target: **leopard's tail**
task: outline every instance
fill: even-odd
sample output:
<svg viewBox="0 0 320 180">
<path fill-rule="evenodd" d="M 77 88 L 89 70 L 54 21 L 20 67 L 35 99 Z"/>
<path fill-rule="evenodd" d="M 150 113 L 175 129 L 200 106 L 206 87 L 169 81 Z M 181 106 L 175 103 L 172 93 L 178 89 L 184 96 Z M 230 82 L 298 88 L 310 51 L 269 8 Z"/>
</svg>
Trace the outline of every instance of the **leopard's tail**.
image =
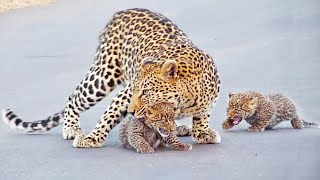
<svg viewBox="0 0 320 180">
<path fill-rule="evenodd" d="M 320 128 L 319 124 L 312 122 L 307 122 L 303 120 L 302 119 L 304 127 L 309 128 L 307 127 L 314 128 Z"/>
<path fill-rule="evenodd" d="M 18 117 L 12 110 L 8 109 L 4 110 L 2 110 L 2 118 L 3 120 L 10 128 L 15 129 L 21 130 L 28 133 L 37 132 L 49 131 L 51 129 L 63 123 L 63 119 L 64 119 L 63 115 L 64 111 L 61 111 L 53 115 L 41 120 L 30 122 L 25 121 Z"/>
</svg>

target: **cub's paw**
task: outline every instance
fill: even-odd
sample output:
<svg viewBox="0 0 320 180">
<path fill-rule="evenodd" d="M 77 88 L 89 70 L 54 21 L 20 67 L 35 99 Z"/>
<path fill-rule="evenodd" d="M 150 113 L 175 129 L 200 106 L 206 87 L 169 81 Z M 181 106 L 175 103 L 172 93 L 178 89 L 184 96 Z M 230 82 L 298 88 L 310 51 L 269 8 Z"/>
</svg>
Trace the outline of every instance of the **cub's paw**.
<svg viewBox="0 0 320 180">
<path fill-rule="evenodd" d="M 73 146 L 77 148 L 98 148 L 102 147 L 102 143 L 96 141 L 95 138 L 91 137 L 90 135 L 86 136 L 85 135 L 85 134 L 80 128 L 77 132 L 75 139 L 73 141 Z"/>
<path fill-rule="evenodd" d="M 180 125 L 176 127 L 177 135 L 177 136 L 181 137 L 182 136 L 191 136 L 192 134 L 192 126 L 190 125 Z"/>
<path fill-rule="evenodd" d="M 221 142 L 221 138 L 218 132 L 215 131 L 210 128 L 205 128 L 207 129 L 194 129 L 193 132 L 193 138 L 196 143 L 201 144 L 217 144 Z"/>
<path fill-rule="evenodd" d="M 254 126 L 250 126 L 248 129 L 249 132 L 262 132 L 266 129 L 265 128 L 261 128 Z"/>
<path fill-rule="evenodd" d="M 154 153 L 154 148 L 150 147 L 144 147 L 142 148 L 138 148 L 135 150 L 139 153 L 144 154 L 149 154 Z"/>
<path fill-rule="evenodd" d="M 172 145 L 173 150 L 181 151 L 188 150 L 192 150 L 192 145 L 190 144 L 181 143 L 177 144 L 173 146 Z"/>
<path fill-rule="evenodd" d="M 63 130 L 63 139 L 67 140 L 68 139 L 74 139 L 76 136 L 77 130 L 80 128 L 77 126 L 73 126 L 75 127 L 64 127 Z"/>
<path fill-rule="evenodd" d="M 223 130 L 227 130 L 233 127 L 233 123 L 228 120 L 225 120 L 222 124 L 221 126 Z"/>
</svg>

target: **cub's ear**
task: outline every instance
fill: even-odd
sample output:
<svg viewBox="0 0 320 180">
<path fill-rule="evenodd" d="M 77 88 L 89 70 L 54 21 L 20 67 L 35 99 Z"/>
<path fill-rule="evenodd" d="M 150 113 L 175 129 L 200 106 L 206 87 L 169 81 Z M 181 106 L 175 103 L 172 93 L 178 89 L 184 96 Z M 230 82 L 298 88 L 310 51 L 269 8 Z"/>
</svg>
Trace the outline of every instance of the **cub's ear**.
<svg viewBox="0 0 320 180">
<path fill-rule="evenodd" d="M 249 108 L 255 109 L 254 108 L 258 105 L 258 97 L 251 97 L 248 102 L 248 104 Z"/>
<path fill-rule="evenodd" d="M 167 61 L 162 65 L 161 70 L 162 75 L 170 78 L 174 78 L 177 77 L 178 69 L 178 65 L 176 61 L 174 60 L 169 60 Z"/>
<path fill-rule="evenodd" d="M 181 111 L 181 109 L 175 109 L 174 111 L 175 117 L 178 117 Z"/>
<path fill-rule="evenodd" d="M 229 98 L 230 98 L 235 94 L 230 92 L 229 94 Z"/>
</svg>

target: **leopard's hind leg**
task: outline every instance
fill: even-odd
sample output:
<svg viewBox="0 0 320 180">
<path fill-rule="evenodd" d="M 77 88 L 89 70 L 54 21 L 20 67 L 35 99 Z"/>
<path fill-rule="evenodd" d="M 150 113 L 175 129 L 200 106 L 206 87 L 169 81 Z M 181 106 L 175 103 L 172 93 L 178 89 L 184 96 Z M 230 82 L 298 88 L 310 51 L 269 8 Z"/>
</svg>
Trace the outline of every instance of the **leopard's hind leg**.
<svg viewBox="0 0 320 180">
<path fill-rule="evenodd" d="M 106 41 L 114 38 L 110 33 L 109 27 L 107 27 L 103 34 L 100 37 L 100 44 L 98 48 L 96 53 L 95 60 L 89 71 L 81 82 L 77 87 L 73 94 L 68 98 L 67 104 L 65 108 L 64 115 L 63 139 L 73 139 L 79 126 L 79 121 L 80 113 L 88 109 L 93 106 L 100 101 L 112 91 L 118 84 L 122 83 L 123 78 L 118 45 L 112 41 Z M 107 26 L 113 26 L 110 24 Z"/>
<path fill-rule="evenodd" d="M 82 142 L 74 140 L 76 141 L 73 142 L 74 147 L 84 147 L 86 148 L 100 146 L 104 143 L 109 133 L 127 114 L 127 108 L 130 102 L 130 101 L 132 94 L 132 83 L 128 83 L 124 89 L 120 90 L 120 92 L 113 98 L 111 103 L 103 115 L 100 120 L 90 134 L 88 134 L 85 138 L 80 141 Z"/>
<path fill-rule="evenodd" d="M 296 129 L 302 129 L 304 127 L 303 122 L 298 116 L 294 118 L 291 120 L 291 122 L 292 126 Z"/>
</svg>

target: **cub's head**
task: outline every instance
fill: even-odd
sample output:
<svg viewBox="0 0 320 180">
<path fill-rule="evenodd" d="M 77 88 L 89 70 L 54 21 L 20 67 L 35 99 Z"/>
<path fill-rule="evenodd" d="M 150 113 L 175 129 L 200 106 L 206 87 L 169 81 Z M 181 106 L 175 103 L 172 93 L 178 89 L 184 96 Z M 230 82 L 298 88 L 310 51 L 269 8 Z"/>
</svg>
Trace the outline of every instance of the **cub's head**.
<svg viewBox="0 0 320 180">
<path fill-rule="evenodd" d="M 253 94 L 249 92 L 247 93 L 234 93 L 236 94 L 230 93 L 229 96 L 229 102 L 227 110 L 227 119 L 232 122 L 233 125 L 238 125 L 242 120 L 252 116 L 255 112 L 258 104 L 258 97 L 254 96 L 253 95 Z"/>
<path fill-rule="evenodd" d="M 145 58 L 140 69 L 138 70 L 137 75 L 134 80 L 133 95 L 130 103 L 128 108 L 128 112 L 134 114 L 135 117 L 140 118 L 144 117 L 145 112 L 147 107 L 153 106 L 155 104 L 163 102 L 169 103 L 176 107 L 177 107 L 178 103 L 177 99 L 180 95 L 177 86 L 179 82 L 178 79 L 178 66 L 176 60 L 168 60 L 164 61 L 151 58 Z"/>
<path fill-rule="evenodd" d="M 145 121 L 145 125 L 146 125 L 151 128 L 158 132 L 162 137 L 168 137 L 170 134 L 175 133 L 176 128 L 175 127 L 174 116 L 175 118 L 175 113 L 179 112 L 175 111 L 171 104 L 165 103 L 160 103 L 146 108 Z"/>
</svg>

